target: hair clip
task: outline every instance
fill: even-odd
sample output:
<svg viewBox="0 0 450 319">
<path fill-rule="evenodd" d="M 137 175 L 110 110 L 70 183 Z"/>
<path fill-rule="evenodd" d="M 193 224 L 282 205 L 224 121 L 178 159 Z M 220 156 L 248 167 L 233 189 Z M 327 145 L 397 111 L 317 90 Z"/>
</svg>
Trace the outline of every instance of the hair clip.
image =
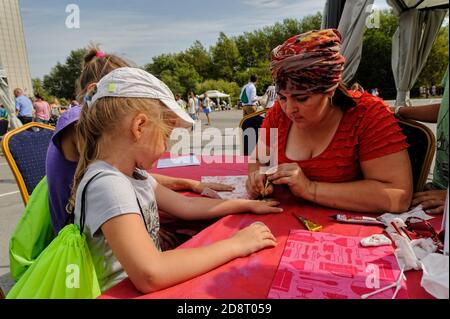
<svg viewBox="0 0 450 319">
<path fill-rule="evenodd" d="M 103 58 L 105 55 L 105 53 L 100 51 L 96 53 L 96 57 L 99 58 Z"/>
</svg>

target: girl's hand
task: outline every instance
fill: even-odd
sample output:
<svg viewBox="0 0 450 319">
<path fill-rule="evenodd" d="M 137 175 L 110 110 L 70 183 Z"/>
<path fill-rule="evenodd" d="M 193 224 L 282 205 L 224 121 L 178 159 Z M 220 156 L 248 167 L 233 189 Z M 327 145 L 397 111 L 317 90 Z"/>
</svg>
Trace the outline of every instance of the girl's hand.
<svg viewBox="0 0 450 319">
<path fill-rule="evenodd" d="M 270 200 L 272 201 L 251 200 L 249 202 L 249 211 L 255 214 L 262 214 L 279 213 L 283 212 L 283 209 L 275 206 L 278 206 L 280 204 L 278 201 Z"/>
<path fill-rule="evenodd" d="M 429 190 L 431 191 L 419 192 L 414 194 L 411 206 L 414 207 L 420 204 L 422 205 L 423 209 L 426 213 L 433 214 L 442 214 L 444 210 L 444 206 L 447 194 L 447 190 Z"/>
<path fill-rule="evenodd" d="M 285 164 L 282 164 L 277 167 L 276 173 L 272 174 L 268 176 L 269 181 L 276 185 L 280 185 L 284 184 L 288 186 L 293 194 L 298 197 L 303 197 L 311 188 L 312 184 L 310 180 L 305 176 L 302 170 L 297 163 L 289 163 Z"/>
<path fill-rule="evenodd" d="M 192 191 L 194 191 L 196 193 L 201 194 L 205 188 L 209 188 L 215 191 L 233 191 L 235 188 L 233 186 L 225 184 L 219 183 L 204 183 L 200 182 L 195 184 L 192 186 Z"/>
<path fill-rule="evenodd" d="M 264 248 L 271 247 L 276 247 L 277 241 L 267 226 L 261 222 L 256 222 L 239 231 L 233 236 L 229 239 L 233 242 L 234 247 L 236 247 L 237 255 L 239 257 L 244 257 L 249 255 Z"/>
<path fill-rule="evenodd" d="M 269 185 L 265 190 L 266 175 L 259 172 L 259 170 L 253 171 L 255 172 L 250 173 L 246 182 L 246 190 L 250 197 L 253 198 L 258 198 L 262 196 L 267 196 L 273 193 L 274 190 L 272 185 Z"/>
</svg>

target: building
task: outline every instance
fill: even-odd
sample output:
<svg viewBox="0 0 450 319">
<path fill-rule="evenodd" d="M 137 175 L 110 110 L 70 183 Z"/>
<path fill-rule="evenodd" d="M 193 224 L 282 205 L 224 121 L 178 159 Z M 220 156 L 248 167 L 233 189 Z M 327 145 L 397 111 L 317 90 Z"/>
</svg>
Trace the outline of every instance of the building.
<svg viewBox="0 0 450 319">
<path fill-rule="evenodd" d="M 25 95 L 29 96 L 33 95 L 33 90 L 30 72 L 27 52 L 23 27 L 21 14 L 19 4 L 19 0 L 0 0 L 0 75 L 8 85 L 11 95 L 14 88 L 18 87 L 23 89 Z"/>
</svg>

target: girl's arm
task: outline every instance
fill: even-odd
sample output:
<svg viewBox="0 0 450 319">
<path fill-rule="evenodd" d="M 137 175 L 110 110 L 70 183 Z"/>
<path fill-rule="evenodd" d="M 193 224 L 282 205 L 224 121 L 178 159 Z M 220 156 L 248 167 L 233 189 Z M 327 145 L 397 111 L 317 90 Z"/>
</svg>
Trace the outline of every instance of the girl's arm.
<svg viewBox="0 0 450 319">
<path fill-rule="evenodd" d="M 137 289 L 143 293 L 147 293 L 169 287 L 207 272 L 237 257 L 243 257 L 267 247 L 272 247 L 276 246 L 276 240 L 268 228 L 261 223 L 255 223 L 243 229 L 230 238 L 216 242 L 208 246 L 196 248 L 174 250 L 163 252 L 158 251 L 146 230 L 140 214 L 127 214 L 112 218 L 102 225 L 101 229 L 114 254 Z"/>
<path fill-rule="evenodd" d="M 283 211 L 281 208 L 275 207 L 280 203 L 273 201 L 267 202 L 252 200 L 245 200 L 241 199 L 233 200 L 227 200 L 193 197 L 185 197 L 161 185 L 157 185 L 155 193 L 158 204 L 158 208 L 168 213 L 181 219 L 188 220 L 209 219 L 226 215 L 246 212 L 250 212 L 258 214 L 273 213 L 279 213 Z"/>
<path fill-rule="evenodd" d="M 157 174 L 151 174 L 157 181 L 160 184 L 172 190 L 177 191 L 187 190 L 192 191 L 196 193 L 201 193 L 207 187 L 212 189 L 216 191 L 231 191 L 235 188 L 227 184 L 215 183 L 203 183 L 199 181 L 190 179 L 178 178 L 171 177 Z"/>
</svg>

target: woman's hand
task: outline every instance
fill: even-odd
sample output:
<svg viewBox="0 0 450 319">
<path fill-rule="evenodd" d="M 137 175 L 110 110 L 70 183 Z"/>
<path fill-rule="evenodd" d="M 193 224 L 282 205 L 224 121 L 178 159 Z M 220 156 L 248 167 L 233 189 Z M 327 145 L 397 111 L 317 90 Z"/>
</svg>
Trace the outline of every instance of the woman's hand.
<svg viewBox="0 0 450 319">
<path fill-rule="evenodd" d="M 258 214 L 262 214 L 279 213 L 283 212 L 283 208 L 275 207 L 281 204 L 277 201 L 271 200 L 272 201 L 251 200 L 249 202 L 249 210 L 251 213 Z"/>
<path fill-rule="evenodd" d="M 265 174 L 260 173 L 259 170 L 255 170 L 254 172 L 250 173 L 246 182 L 246 190 L 250 197 L 253 198 L 258 198 L 262 196 L 267 196 L 273 193 L 274 190 L 272 185 L 268 185 L 267 189 L 266 187 L 265 189 L 266 178 L 267 178 Z"/>
<path fill-rule="evenodd" d="M 244 257 L 249 255 L 264 248 L 271 247 L 276 247 L 277 241 L 267 226 L 261 222 L 256 222 L 239 231 L 233 236 L 229 239 L 233 242 L 233 246 L 236 247 L 237 257 Z"/>
<path fill-rule="evenodd" d="M 416 206 L 420 204 L 422 205 L 424 211 L 431 214 L 439 214 L 443 213 L 445 201 L 446 200 L 447 190 L 429 190 L 431 191 L 420 192 L 413 194 L 412 206 Z"/>
<path fill-rule="evenodd" d="M 309 193 L 313 193 L 311 191 L 313 184 L 305 175 L 302 170 L 297 163 L 288 163 L 286 164 L 282 164 L 278 166 L 275 173 L 268 176 L 268 180 L 275 185 L 280 185 L 284 184 L 288 186 L 293 194 L 298 197 L 305 197 L 305 194 Z"/>
<path fill-rule="evenodd" d="M 235 188 L 233 186 L 225 184 L 219 183 L 205 183 L 200 182 L 193 184 L 191 188 L 193 192 L 200 194 L 204 191 L 205 188 L 209 188 L 215 191 L 233 191 Z"/>
</svg>

